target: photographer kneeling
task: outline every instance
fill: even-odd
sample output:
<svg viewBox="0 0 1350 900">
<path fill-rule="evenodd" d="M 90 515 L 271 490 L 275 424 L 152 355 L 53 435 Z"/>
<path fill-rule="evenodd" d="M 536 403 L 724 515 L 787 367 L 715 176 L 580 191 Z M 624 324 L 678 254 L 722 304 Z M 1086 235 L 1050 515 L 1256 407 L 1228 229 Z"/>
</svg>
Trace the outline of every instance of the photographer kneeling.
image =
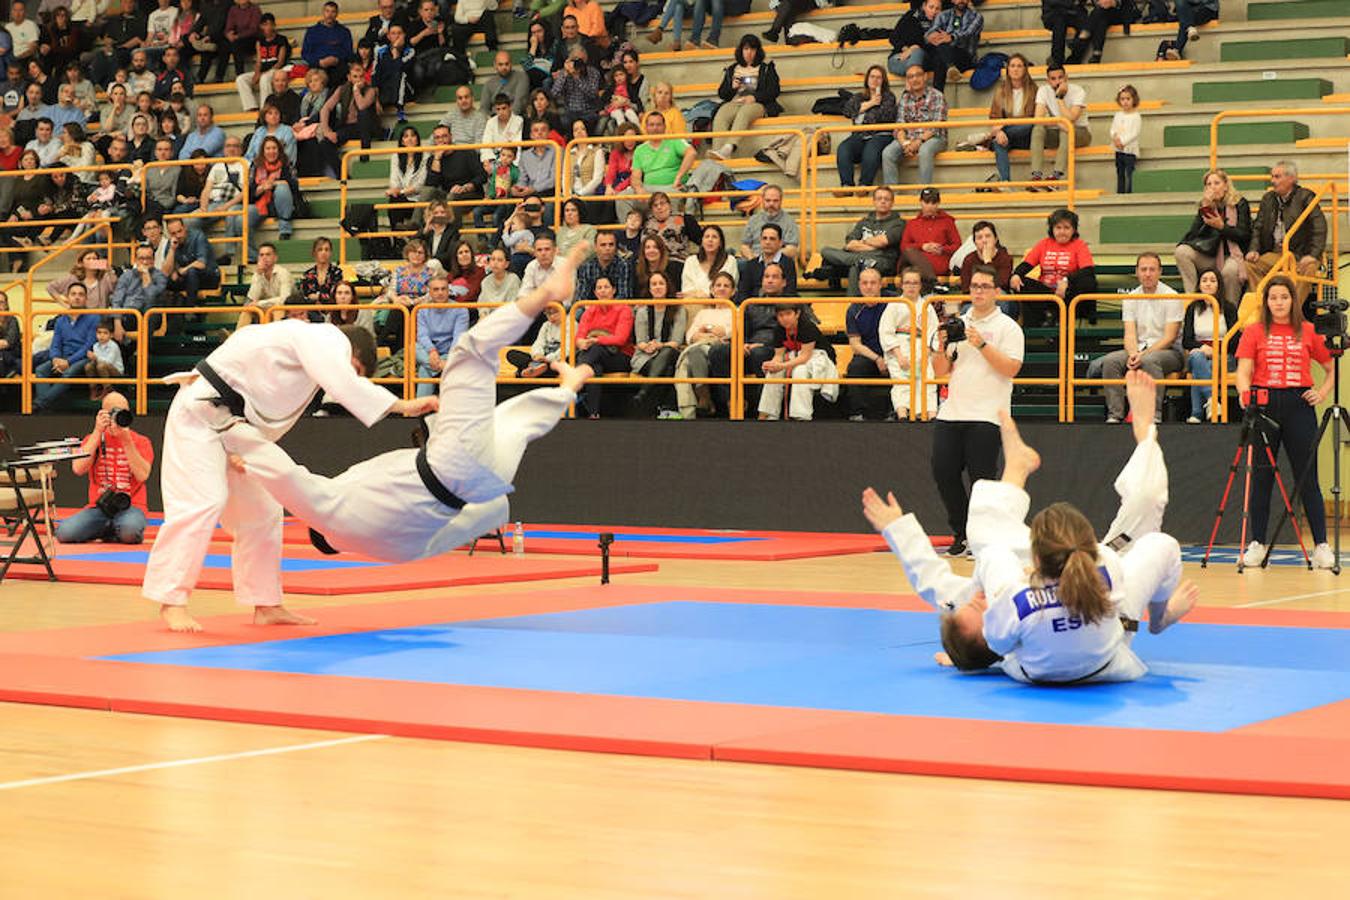
<svg viewBox="0 0 1350 900">
<path fill-rule="evenodd" d="M 74 475 L 89 474 L 89 506 L 62 521 L 56 529 L 56 539 L 63 543 L 83 543 L 105 540 L 126 544 L 138 544 L 142 542 L 146 525 L 147 507 L 145 483 L 151 471 L 153 450 L 150 439 L 131 429 L 132 415 L 126 398 L 118 392 L 109 392 L 103 398 L 93 431 L 84 439 L 81 449 L 90 456 L 72 462 Z"/>
<path fill-rule="evenodd" d="M 938 331 L 938 352 L 933 358 L 933 372 L 939 377 L 950 375 L 947 399 L 937 413 L 930 466 L 953 532 L 953 542 L 947 551 L 949 556 L 965 556 L 969 491 L 962 474 L 967 472 L 971 486 L 979 479 L 998 477 L 998 463 L 1001 447 L 998 412 L 1011 410 L 1012 380 L 1020 370 L 1024 353 L 1024 335 L 1019 325 L 998 309 L 997 273 L 993 267 L 981 265 L 973 268 L 970 280 L 971 308 L 958 318 L 947 321 Z"/>
</svg>

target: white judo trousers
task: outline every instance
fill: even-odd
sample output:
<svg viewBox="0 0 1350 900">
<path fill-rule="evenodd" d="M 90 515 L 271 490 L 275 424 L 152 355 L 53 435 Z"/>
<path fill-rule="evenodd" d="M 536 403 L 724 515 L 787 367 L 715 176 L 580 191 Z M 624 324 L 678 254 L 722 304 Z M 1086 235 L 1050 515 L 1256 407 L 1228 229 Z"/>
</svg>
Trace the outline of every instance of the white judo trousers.
<svg viewBox="0 0 1350 900">
<path fill-rule="evenodd" d="M 516 342 L 533 320 L 512 303 L 481 319 L 452 347 L 441 376 L 438 413 L 430 420 L 427 461 L 444 486 L 468 503 L 457 511 L 438 502 L 416 473 L 416 449 L 395 450 L 358 464 L 333 478 L 313 474 L 248 425 L 235 425 L 223 437 L 226 447 L 244 458 L 247 479 L 322 534 L 333 548 L 391 561 L 409 561 L 448 552 L 505 523 L 509 516 L 508 492 L 528 443 L 548 433 L 577 397 L 571 390 L 560 387 L 534 389 L 496 406 L 496 386 L 500 350 Z"/>
<path fill-rule="evenodd" d="M 833 379 L 839 377 L 835 364 L 823 349 L 815 349 L 808 361 L 787 373 L 779 372 L 767 373 L 766 377 L 773 380 L 763 385 L 757 411 L 770 419 L 780 419 L 783 408 L 784 386 L 782 382 L 785 376 L 790 380 L 788 408 L 789 418 L 796 420 L 811 420 L 814 410 L 813 393 L 819 390 L 830 403 L 838 398 L 839 384 L 814 384 L 798 379 Z"/>
</svg>

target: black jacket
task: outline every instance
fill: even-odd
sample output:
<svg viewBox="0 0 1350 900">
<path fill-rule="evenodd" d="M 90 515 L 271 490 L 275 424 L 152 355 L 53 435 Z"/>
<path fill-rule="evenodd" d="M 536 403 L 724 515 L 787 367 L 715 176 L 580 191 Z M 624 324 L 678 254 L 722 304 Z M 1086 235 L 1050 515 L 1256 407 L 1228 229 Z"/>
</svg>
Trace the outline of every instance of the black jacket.
<svg viewBox="0 0 1350 900">
<path fill-rule="evenodd" d="M 767 116 L 776 116 L 782 113 L 782 107 L 777 100 L 782 90 L 774 62 L 765 61 L 760 64 L 754 96 L 755 101 L 763 106 Z M 723 78 L 718 90 L 719 97 L 724 103 L 733 99 L 737 92 L 732 86 L 736 64 L 734 63 L 726 67 Z"/>
<path fill-rule="evenodd" d="M 1298 257 L 1309 256 L 1320 258 L 1326 247 L 1327 229 L 1326 219 L 1319 205 L 1309 216 L 1290 245 L 1290 250 Z M 1281 201 L 1271 189 L 1262 197 L 1255 222 L 1255 245 L 1251 248 L 1262 254 L 1280 251 L 1280 246 L 1274 239 L 1274 231 Z M 1286 202 L 1283 215 L 1285 227 L 1290 227 L 1313 200 L 1314 193 L 1301 185 L 1296 185 Z"/>
<path fill-rule="evenodd" d="M 1197 313 L 1209 307 L 1205 301 L 1197 300 L 1190 303 L 1185 312 L 1182 333 L 1182 345 L 1185 350 L 1190 350 L 1198 348 L 1202 342 L 1196 339 L 1194 324 L 1194 320 Z M 1236 306 L 1232 301 L 1222 300 L 1220 304 L 1225 323 L 1225 331 L 1233 326 L 1238 320 L 1238 311 Z M 1226 353 L 1231 356 L 1235 351 L 1241 336 L 1240 330 L 1235 333 L 1226 346 Z"/>
<path fill-rule="evenodd" d="M 1235 225 L 1216 230 L 1207 225 L 1198 210 L 1186 233 L 1179 243 L 1188 245 L 1207 255 L 1214 255 L 1209 245 L 1214 243 L 1216 235 L 1222 240 L 1234 242 L 1244 254 L 1249 250 L 1252 236 L 1252 222 L 1249 204 L 1245 198 L 1239 198 L 1236 207 Z"/>
</svg>

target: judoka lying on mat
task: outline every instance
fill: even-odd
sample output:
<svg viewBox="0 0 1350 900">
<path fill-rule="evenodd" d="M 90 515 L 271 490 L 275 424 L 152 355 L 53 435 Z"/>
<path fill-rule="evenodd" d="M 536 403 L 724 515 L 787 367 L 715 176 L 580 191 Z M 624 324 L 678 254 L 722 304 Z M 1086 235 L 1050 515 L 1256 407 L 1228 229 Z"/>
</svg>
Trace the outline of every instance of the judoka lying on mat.
<svg viewBox="0 0 1350 900">
<path fill-rule="evenodd" d="M 224 433 L 224 445 L 240 458 L 244 473 L 291 512 L 312 526 L 314 543 L 326 552 L 349 551 L 388 561 L 408 561 L 444 553 L 504 524 L 509 516 L 508 492 L 527 444 L 551 430 L 593 373 L 590 367 L 554 363 L 561 386 L 536 389 L 495 405 L 500 349 L 515 343 L 550 302 L 561 303 L 572 294 L 575 269 L 590 248 L 584 244 L 556 263 L 549 278 L 535 290 L 481 318 L 452 348 L 441 374 L 439 411 L 431 420 L 424 448 L 395 450 L 356 465 L 333 479 L 313 474 L 244 422 Z"/>
<path fill-rule="evenodd" d="M 966 671 L 997 667 L 1016 680 L 1040 685 L 1135 680 L 1148 670 L 1131 648 L 1132 635 L 1147 609 L 1150 631 L 1156 634 L 1183 618 L 1195 604 L 1199 591 L 1192 582 L 1181 582 L 1180 548 L 1175 539 L 1158 531 L 1167 498 L 1166 470 L 1152 421 L 1156 385 L 1146 373 L 1134 372 L 1127 377 L 1137 447 L 1114 484 L 1123 502 L 1104 544 L 1099 544 L 1087 519 L 1070 504 L 1056 503 L 1036 515 L 1029 528 L 1023 523 L 1030 504 L 1024 482 L 1041 465 L 1038 453 L 1024 443 L 1012 419 L 1004 413 L 1002 427 L 1005 468 L 1002 481 L 980 480 L 972 489 L 969 538 L 977 562 L 973 578 L 958 577 L 937 554 L 913 515 L 904 515 L 892 494 L 884 502 L 870 487 L 863 495 L 864 514 L 886 539 L 918 593 L 940 611 L 943 652 L 937 661 Z"/>
</svg>

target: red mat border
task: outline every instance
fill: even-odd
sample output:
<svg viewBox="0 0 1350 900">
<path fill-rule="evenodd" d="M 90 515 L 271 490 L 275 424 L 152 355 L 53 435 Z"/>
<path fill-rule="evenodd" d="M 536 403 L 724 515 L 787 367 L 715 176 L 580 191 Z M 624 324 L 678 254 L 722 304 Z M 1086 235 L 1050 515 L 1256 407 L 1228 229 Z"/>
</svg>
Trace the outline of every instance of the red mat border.
<svg viewBox="0 0 1350 900">
<path fill-rule="evenodd" d="M 0 700 L 257 723 L 549 748 L 1021 781 L 1251 794 L 1350 799 L 1350 700 L 1220 733 L 1208 733 L 978 721 L 401 682 L 371 679 L 203 669 L 101 661 L 87 656 L 248 642 L 418 624 L 663 601 L 744 602 L 925 610 L 917 599 L 875 594 L 834 594 L 610 585 L 498 595 L 323 608 L 319 628 L 284 633 L 252 626 L 236 615 L 211 619 L 205 635 L 176 635 L 145 623 L 0 635 Z M 1254 609 L 1199 609 L 1192 619 L 1211 624 L 1350 629 L 1350 614 Z"/>
</svg>

